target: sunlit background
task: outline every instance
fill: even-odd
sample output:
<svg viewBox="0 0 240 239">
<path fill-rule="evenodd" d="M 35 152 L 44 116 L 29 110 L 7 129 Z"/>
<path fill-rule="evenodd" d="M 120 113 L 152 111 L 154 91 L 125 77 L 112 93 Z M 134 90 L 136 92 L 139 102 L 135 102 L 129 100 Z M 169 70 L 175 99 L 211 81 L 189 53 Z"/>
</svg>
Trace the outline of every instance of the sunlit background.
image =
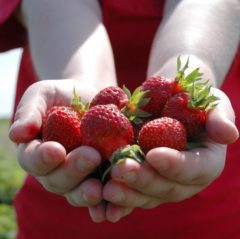
<svg viewBox="0 0 240 239">
<path fill-rule="evenodd" d="M 15 89 L 17 76 L 19 67 L 20 59 L 22 51 L 21 49 L 17 49 L 9 51 L 8 51 L 4 53 L 0 53 L 0 118 L 8 118 L 11 116 L 13 109 L 13 105 L 15 97 Z"/>
</svg>

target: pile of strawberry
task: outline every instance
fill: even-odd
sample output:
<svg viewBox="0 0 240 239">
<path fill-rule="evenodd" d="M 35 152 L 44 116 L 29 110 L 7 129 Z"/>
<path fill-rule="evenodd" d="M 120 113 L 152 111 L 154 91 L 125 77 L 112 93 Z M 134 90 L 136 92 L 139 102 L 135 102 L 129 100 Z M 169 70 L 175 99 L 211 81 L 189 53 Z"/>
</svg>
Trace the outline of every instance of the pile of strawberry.
<svg viewBox="0 0 240 239">
<path fill-rule="evenodd" d="M 100 91 L 92 100 L 88 105 L 84 105 L 74 90 L 74 96 L 71 106 L 55 106 L 49 109 L 44 120 L 43 131 L 43 141 L 56 141 L 62 144 L 68 152 L 81 145 L 91 146 L 98 150 L 104 159 L 115 162 L 124 157 L 130 157 L 142 161 L 146 153 L 150 150 L 157 147 L 168 147 L 180 150 L 186 150 L 187 142 L 198 141 L 204 133 L 207 111 L 216 106 L 218 98 L 210 94 L 211 87 L 207 81 L 202 81 L 202 73 L 199 72 L 199 68 L 194 70 L 185 77 L 185 72 L 189 64 L 189 59 L 183 67 L 179 57 L 177 60 L 177 73 L 175 78 L 169 79 L 162 76 L 153 76 L 146 80 L 132 93 L 125 87 L 122 88 L 114 86 L 108 87 Z"/>
</svg>

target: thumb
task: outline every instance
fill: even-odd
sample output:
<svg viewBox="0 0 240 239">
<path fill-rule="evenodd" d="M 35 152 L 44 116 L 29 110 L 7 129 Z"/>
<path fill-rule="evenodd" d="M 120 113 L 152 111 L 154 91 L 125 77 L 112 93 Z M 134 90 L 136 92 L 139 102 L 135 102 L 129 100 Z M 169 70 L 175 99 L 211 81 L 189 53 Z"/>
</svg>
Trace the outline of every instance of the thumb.
<svg viewBox="0 0 240 239">
<path fill-rule="evenodd" d="M 9 137 L 13 142 L 18 143 L 25 143 L 33 139 L 38 135 L 41 128 L 42 122 L 42 117 L 44 114 L 45 110 L 47 107 L 45 102 L 43 98 L 35 89 L 37 87 L 30 87 L 24 94 L 17 108 L 15 115 L 14 121 L 9 130 Z"/>
<path fill-rule="evenodd" d="M 210 111 L 207 116 L 206 125 L 206 129 L 209 136 L 212 139 L 216 142 L 222 144 L 229 144 L 233 143 L 238 139 L 239 135 L 238 129 L 237 128 L 235 124 L 235 114 L 230 101 L 228 97 L 220 90 L 216 89 L 214 89 L 214 95 L 219 97 L 220 98 L 220 102 L 217 106 L 217 107 Z"/>
</svg>

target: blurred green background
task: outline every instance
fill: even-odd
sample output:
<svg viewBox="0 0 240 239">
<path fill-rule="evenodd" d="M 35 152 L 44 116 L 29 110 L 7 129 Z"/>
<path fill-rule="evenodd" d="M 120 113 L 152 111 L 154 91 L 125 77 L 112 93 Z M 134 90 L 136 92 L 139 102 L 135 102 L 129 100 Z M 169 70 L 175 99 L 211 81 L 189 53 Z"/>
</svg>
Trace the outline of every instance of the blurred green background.
<svg viewBox="0 0 240 239">
<path fill-rule="evenodd" d="M 17 226 L 15 213 L 13 207 L 13 200 L 16 193 L 22 185 L 25 175 L 24 171 L 20 167 L 17 162 L 16 157 L 17 149 L 16 145 L 9 140 L 8 135 L 8 131 L 10 122 L 9 119 L 0 119 L 0 239 L 14 239 L 16 236 Z"/>
</svg>

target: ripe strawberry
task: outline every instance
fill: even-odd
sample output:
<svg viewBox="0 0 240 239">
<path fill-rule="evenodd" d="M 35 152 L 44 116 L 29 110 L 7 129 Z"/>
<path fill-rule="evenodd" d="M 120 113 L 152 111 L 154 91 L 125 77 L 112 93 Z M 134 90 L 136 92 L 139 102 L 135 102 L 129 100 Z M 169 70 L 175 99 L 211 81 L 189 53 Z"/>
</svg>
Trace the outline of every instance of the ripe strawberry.
<svg viewBox="0 0 240 239">
<path fill-rule="evenodd" d="M 82 139 L 80 128 L 81 120 L 81 116 L 79 112 L 70 106 L 54 106 L 49 109 L 44 120 L 42 131 L 43 139 L 44 142 L 49 141 L 54 141 L 58 142 L 64 146 L 67 152 L 69 152 L 75 148 L 81 145 Z"/>
<path fill-rule="evenodd" d="M 165 117 L 161 117 L 163 118 L 158 118 L 151 121 L 145 124 L 140 131 L 138 137 L 138 142 L 140 146 L 144 153 L 146 153 L 150 150 L 157 147 L 168 147 L 179 150 L 184 150 L 186 146 L 186 131 L 182 123 L 177 120 L 171 118 Z"/>
<path fill-rule="evenodd" d="M 142 90 L 147 92 L 146 97 L 150 99 L 149 103 L 142 107 L 143 110 L 148 112 L 152 114 L 152 117 L 157 118 L 155 117 L 160 117 L 161 115 L 162 110 L 168 98 L 172 95 L 174 84 L 174 80 L 172 79 L 168 79 L 162 76 L 153 76 L 148 79 L 142 83 Z"/>
<path fill-rule="evenodd" d="M 114 151 L 127 145 L 133 143 L 133 129 L 131 123 L 121 112 L 116 105 L 111 104 L 107 105 L 97 105 L 89 109 L 90 110 L 86 113 L 84 115 L 81 122 L 81 131 L 83 140 L 81 144 L 91 146 L 98 150 L 104 159 L 110 159 Z"/>
<path fill-rule="evenodd" d="M 195 81 L 200 80 L 202 74 L 198 72 L 197 68 L 185 77 L 185 70 L 188 68 L 189 58 L 186 63 L 182 68 L 180 57 L 178 57 L 177 64 L 177 73 L 175 78 L 171 79 L 166 78 L 163 76 L 153 76 L 148 79 L 142 83 L 142 90 L 147 92 L 146 97 L 150 99 L 149 103 L 145 106 L 141 108 L 151 114 L 155 118 L 160 117 L 165 104 L 168 98 L 180 92 L 189 90 L 189 86 Z"/>
<path fill-rule="evenodd" d="M 49 141 L 54 141 L 58 142 L 64 146 L 67 152 L 69 152 L 82 144 L 82 137 L 80 127 L 81 123 L 81 119 L 83 115 L 87 110 L 87 106 L 83 104 L 74 89 L 73 94 L 72 104 L 69 106 L 54 106 L 49 109 L 46 114 L 43 120 L 42 133 L 42 139 L 44 142 Z"/>
<path fill-rule="evenodd" d="M 185 92 L 181 92 L 175 95 L 168 99 L 163 110 L 162 115 L 164 116 L 173 118 L 179 120 L 185 127 L 187 132 L 187 136 L 188 140 L 193 140 L 199 138 L 202 132 L 204 131 L 205 127 L 207 109 L 214 107 L 213 102 L 219 99 L 213 95 L 209 96 L 210 86 L 206 86 L 207 82 L 205 83 L 201 83 L 201 85 L 206 85 L 200 89 L 196 89 L 197 85 L 191 87 L 194 89 L 191 94 Z"/>
<path fill-rule="evenodd" d="M 119 87 L 115 86 L 111 86 L 106 88 L 105 88 L 98 93 L 92 100 L 90 104 L 90 108 L 96 105 L 101 105 L 112 104 L 116 105 L 119 109 L 121 109 L 127 104 L 128 100 L 126 93 Z"/>
</svg>

